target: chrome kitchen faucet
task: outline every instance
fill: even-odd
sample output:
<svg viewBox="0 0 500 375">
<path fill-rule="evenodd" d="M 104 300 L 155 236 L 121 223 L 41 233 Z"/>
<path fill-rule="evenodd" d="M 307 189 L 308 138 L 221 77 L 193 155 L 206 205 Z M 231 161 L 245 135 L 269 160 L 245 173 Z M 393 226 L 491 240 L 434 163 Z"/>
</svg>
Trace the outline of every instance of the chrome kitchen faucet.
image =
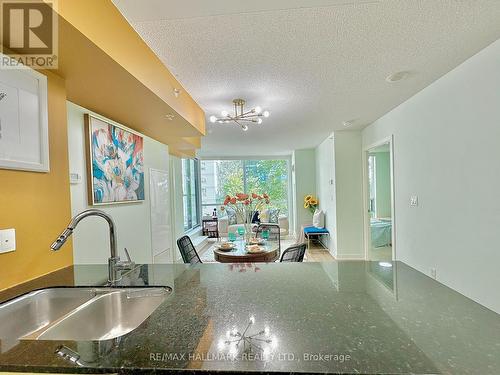
<svg viewBox="0 0 500 375">
<path fill-rule="evenodd" d="M 127 257 L 127 261 L 120 261 L 117 251 L 115 225 L 111 216 L 100 210 L 94 209 L 89 209 L 78 214 L 71 220 L 67 227 L 51 245 L 51 249 L 54 251 L 58 251 L 72 234 L 74 230 L 81 220 L 90 216 L 96 216 L 104 218 L 107 222 L 109 226 L 110 250 L 111 255 L 108 261 L 108 280 L 111 285 L 115 285 L 122 277 L 121 272 L 124 270 L 131 270 L 136 265 L 131 260 L 130 255 L 125 247 L 125 252 Z"/>
</svg>

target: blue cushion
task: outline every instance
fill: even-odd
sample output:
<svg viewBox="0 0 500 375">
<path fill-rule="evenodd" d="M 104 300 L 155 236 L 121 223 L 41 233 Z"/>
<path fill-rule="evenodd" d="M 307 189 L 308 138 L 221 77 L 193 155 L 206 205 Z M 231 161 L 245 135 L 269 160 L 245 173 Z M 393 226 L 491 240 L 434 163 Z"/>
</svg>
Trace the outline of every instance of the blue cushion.
<svg viewBox="0 0 500 375">
<path fill-rule="evenodd" d="M 325 228 L 319 228 L 312 226 L 310 227 L 305 227 L 304 229 L 304 233 L 307 234 L 329 234 L 329 231 Z"/>
</svg>

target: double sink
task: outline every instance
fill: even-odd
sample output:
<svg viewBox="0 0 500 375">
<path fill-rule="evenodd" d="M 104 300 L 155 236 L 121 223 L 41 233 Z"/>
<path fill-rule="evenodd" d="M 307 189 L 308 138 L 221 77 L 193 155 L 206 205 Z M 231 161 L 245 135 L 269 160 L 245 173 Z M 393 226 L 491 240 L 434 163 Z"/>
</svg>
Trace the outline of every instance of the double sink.
<svg viewBox="0 0 500 375">
<path fill-rule="evenodd" d="M 0 305 L 0 339 L 98 341 L 112 339 L 125 335 L 135 329 L 150 316 L 167 297 L 172 292 L 170 288 L 157 287 L 135 288 L 52 288 L 34 291 Z"/>
</svg>

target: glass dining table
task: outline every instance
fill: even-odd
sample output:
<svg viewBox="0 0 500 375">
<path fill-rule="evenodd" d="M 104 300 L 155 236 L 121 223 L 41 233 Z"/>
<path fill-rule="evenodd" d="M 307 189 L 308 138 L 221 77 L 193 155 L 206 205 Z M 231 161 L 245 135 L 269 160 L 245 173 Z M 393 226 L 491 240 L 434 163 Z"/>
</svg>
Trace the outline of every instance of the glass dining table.
<svg viewBox="0 0 500 375">
<path fill-rule="evenodd" d="M 242 239 L 233 240 L 234 247 L 229 250 L 221 249 L 220 244 L 216 244 L 213 250 L 215 260 L 221 263 L 235 263 L 274 262 L 280 257 L 280 245 L 278 241 L 265 240 L 260 246 L 262 252 L 251 253 L 247 251 L 247 247 L 245 241 Z"/>
</svg>

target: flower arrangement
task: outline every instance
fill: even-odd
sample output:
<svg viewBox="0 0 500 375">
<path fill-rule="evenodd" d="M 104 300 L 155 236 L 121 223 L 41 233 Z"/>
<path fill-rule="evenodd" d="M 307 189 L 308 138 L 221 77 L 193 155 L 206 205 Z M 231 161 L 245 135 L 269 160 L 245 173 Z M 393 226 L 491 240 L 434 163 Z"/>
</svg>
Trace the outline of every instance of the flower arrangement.
<svg viewBox="0 0 500 375">
<path fill-rule="evenodd" d="M 242 193 L 238 193 L 234 196 L 226 195 L 221 211 L 224 211 L 228 207 L 234 210 L 238 216 L 245 225 L 247 237 L 249 237 L 252 233 L 251 229 L 252 219 L 255 212 L 260 211 L 270 203 L 270 199 L 269 195 L 265 193 L 261 195 L 254 193 L 248 194 Z"/>
<path fill-rule="evenodd" d="M 319 201 L 315 196 L 311 195 L 307 195 L 304 199 L 304 207 L 305 209 L 309 209 L 312 214 L 315 212 L 319 204 Z"/>
<path fill-rule="evenodd" d="M 254 193 L 250 194 L 238 193 L 232 197 L 229 195 L 227 195 L 224 201 L 223 206 L 220 207 L 223 212 L 227 206 L 233 209 L 243 222 L 245 222 L 248 216 L 256 211 L 260 211 L 267 205 L 270 203 L 270 197 L 265 193 L 261 195 Z"/>
</svg>

